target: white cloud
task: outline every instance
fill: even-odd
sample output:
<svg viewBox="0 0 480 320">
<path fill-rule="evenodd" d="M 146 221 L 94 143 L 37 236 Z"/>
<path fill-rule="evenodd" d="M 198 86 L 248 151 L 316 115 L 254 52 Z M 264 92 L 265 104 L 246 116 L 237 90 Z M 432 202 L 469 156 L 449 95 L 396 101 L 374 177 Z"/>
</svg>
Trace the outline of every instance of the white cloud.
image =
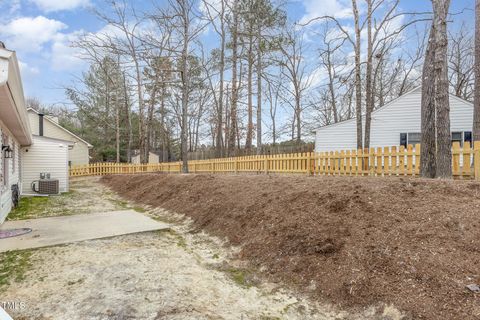
<svg viewBox="0 0 480 320">
<path fill-rule="evenodd" d="M 46 12 L 51 12 L 65 10 L 71 10 L 80 7 L 84 7 L 88 5 L 89 4 L 89 0 L 29 0 L 42 10 Z"/>
<path fill-rule="evenodd" d="M 75 69 L 83 64 L 83 60 L 80 59 L 78 53 L 78 49 L 71 47 L 71 42 L 75 40 L 81 32 L 81 31 L 71 33 L 67 34 L 59 34 L 56 36 L 51 48 L 51 65 L 53 70 L 58 71 L 72 70 Z"/>
<path fill-rule="evenodd" d="M 37 75 L 41 72 L 40 71 L 38 67 L 33 67 L 26 63 L 22 61 L 19 61 L 19 65 L 22 76 L 24 78 Z"/>
<path fill-rule="evenodd" d="M 9 14 L 14 14 L 20 10 L 21 8 L 21 4 L 20 0 L 12 0 L 10 4 Z"/>
<path fill-rule="evenodd" d="M 305 9 L 305 15 L 301 18 L 300 23 L 305 23 L 315 18 L 323 16 L 330 16 L 341 19 L 351 17 L 352 15 L 351 2 L 348 0 L 302 0 L 303 5 Z"/>
<path fill-rule="evenodd" d="M 34 18 L 30 17 L 25 17 L 14 19 L 0 30 L 0 35 L 4 38 L 7 47 L 13 50 L 28 52 L 37 51 L 41 50 L 44 44 L 54 39 L 59 32 L 67 27 L 65 24 L 59 21 L 47 18 L 43 16 L 38 16 Z"/>
</svg>

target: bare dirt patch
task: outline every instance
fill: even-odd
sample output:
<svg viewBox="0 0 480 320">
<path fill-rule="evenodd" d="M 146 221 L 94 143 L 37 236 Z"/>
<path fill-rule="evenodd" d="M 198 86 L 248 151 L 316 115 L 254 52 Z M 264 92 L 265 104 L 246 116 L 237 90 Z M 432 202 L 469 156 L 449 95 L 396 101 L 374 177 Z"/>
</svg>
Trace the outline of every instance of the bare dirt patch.
<svg viewBox="0 0 480 320">
<path fill-rule="evenodd" d="M 192 232 L 192 224 L 182 217 L 158 208 L 141 207 L 120 198 L 103 185 L 97 183 L 98 179 L 92 178 L 73 182 L 75 198 L 80 195 L 79 202 L 75 204 L 82 213 L 86 207 L 98 212 L 100 208 L 115 208 L 119 205 L 126 208 L 134 208 L 158 219 L 167 220 L 173 225 L 170 231 L 142 233 L 76 243 L 32 250 L 8 252 L 0 255 L 0 301 L 23 302 L 24 309 L 6 310 L 17 320 L 50 320 L 175 319 L 189 320 L 208 319 L 317 319 L 322 320 L 345 319 L 361 319 L 383 313 L 373 309 L 354 315 L 339 311 L 328 305 L 310 302 L 302 296 L 283 288 L 282 284 L 269 283 L 256 278 L 245 265 L 232 259 L 239 250 L 225 246 L 224 241 L 200 232 Z M 85 203 L 85 208 L 78 204 Z"/>
<path fill-rule="evenodd" d="M 437 181 L 401 178 L 360 178 L 338 177 L 170 175 L 153 174 L 149 175 L 104 177 L 103 182 L 129 199 L 177 212 L 191 217 L 197 229 L 228 239 L 230 244 L 242 247 L 237 256 L 249 262 L 252 267 L 275 280 L 282 280 L 319 299 L 354 308 L 383 304 L 393 304 L 406 314 L 406 318 L 423 319 L 478 319 L 480 315 L 480 296 L 468 291 L 465 286 L 472 283 L 480 283 L 480 183 L 464 181 Z"/>
</svg>

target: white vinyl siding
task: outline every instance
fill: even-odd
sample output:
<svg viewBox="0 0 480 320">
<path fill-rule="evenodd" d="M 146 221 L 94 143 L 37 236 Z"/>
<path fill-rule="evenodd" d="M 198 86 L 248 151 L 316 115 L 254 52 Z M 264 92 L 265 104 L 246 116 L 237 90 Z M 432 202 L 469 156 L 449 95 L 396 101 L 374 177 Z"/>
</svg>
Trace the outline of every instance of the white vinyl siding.
<svg viewBox="0 0 480 320">
<path fill-rule="evenodd" d="M 22 156 L 22 194 L 35 194 L 31 187 L 33 181 L 39 180 L 41 172 L 50 173 L 52 179 L 58 179 L 60 192 L 68 192 L 68 144 L 64 142 L 56 141 L 43 137 L 34 136 L 32 145 L 28 147 L 24 147 L 21 152 Z"/>
<path fill-rule="evenodd" d="M 5 184 L 3 182 L 3 157 L 0 157 L 0 164 L 2 175 L 2 182 L 0 185 L 0 225 L 4 221 L 6 217 L 11 210 L 12 206 L 12 193 L 11 189 L 12 185 L 19 183 L 19 171 L 18 169 L 19 149 L 18 147 L 13 150 L 15 161 L 12 159 L 8 159 L 6 162 L 8 166 L 7 170 L 8 174 L 7 176 L 8 178 Z M 16 146 L 19 145 L 18 141 L 14 139 L 11 133 L 6 129 L 4 125 L 0 121 L 0 135 L 5 133 L 8 139 L 8 145 L 13 146 L 14 141 Z M 14 170 L 13 166 L 15 164 L 16 168 Z"/>
<path fill-rule="evenodd" d="M 81 165 L 89 163 L 89 149 L 87 144 L 83 141 L 77 138 L 71 134 L 60 127 L 51 122 L 52 120 L 48 119 L 48 116 L 45 116 L 43 123 L 43 135 L 46 137 L 74 142 L 75 144 L 71 150 L 69 150 L 69 160 L 72 165 Z M 39 118 L 38 114 L 31 110 L 29 110 L 28 114 L 31 128 L 34 135 L 39 135 Z"/>
<path fill-rule="evenodd" d="M 417 133 L 421 132 L 421 88 L 417 88 L 372 113 L 371 136 L 370 147 L 398 146 L 400 143 L 400 133 Z M 319 128 L 316 133 L 315 149 L 317 152 L 326 151 L 347 150 L 356 149 L 356 123 L 355 119 L 351 119 L 335 124 Z M 450 106 L 451 132 L 463 132 L 472 130 L 473 112 L 473 107 L 471 103 L 450 95 Z"/>
</svg>

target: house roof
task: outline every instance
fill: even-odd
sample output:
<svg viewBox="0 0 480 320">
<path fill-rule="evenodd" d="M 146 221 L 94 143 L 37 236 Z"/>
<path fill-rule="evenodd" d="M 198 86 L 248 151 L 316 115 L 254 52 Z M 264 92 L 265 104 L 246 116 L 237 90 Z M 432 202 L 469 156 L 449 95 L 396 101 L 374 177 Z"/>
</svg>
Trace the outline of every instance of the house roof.
<svg viewBox="0 0 480 320">
<path fill-rule="evenodd" d="M 36 139 L 40 139 L 49 141 L 54 142 L 62 143 L 67 145 L 70 146 L 74 146 L 75 144 L 76 143 L 71 141 L 60 139 L 52 138 L 44 136 L 34 135 L 33 134 L 33 138 Z"/>
<path fill-rule="evenodd" d="M 389 107 L 390 106 L 394 104 L 404 97 L 419 90 L 421 90 L 421 86 L 418 86 L 413 89 L 394 99 L 382 106 L 372 112 L 372 116 L 377 113 L 383 111 Z M 317 128 L 317 129 L 313 130 L 313 132 L 327 128 L 329 128 L 346 123 L 351 122 L 356 120 L 356 116 L 352 118 L 348 119 L 335 123 Z M 471 105 L 472 105 L 472 103 L 466 100 L 460 98 L 450 93 L 449 94 L 450 99 L 455 99 Z M 362 117 L 364 116 L 363 114 Z"/>
<path fill-rule="evenodd" d="M 24 146 L 32 144 L 32 137 L 26 107 L 23 89 L 18 62 L 15 52 L 0 47 L 0 119 L 19 143 Z"/>
<path fill-rule="evenodd" d="M 61 129 L 73 137 L 84 143 L 89 147 L 87 148 L 93 148 L 93 145 L 92 145 L 83 139 L 73 133 L 60 125 L 49 117 L 50 116 L 45 116 L 44 119 L 48 121 L 52 124 Z M 40 114 L 40 113 L 32 108 L 28 108 L 29 113 L 30 111 L 36 113 L 37 115 Z"/>
</svg>

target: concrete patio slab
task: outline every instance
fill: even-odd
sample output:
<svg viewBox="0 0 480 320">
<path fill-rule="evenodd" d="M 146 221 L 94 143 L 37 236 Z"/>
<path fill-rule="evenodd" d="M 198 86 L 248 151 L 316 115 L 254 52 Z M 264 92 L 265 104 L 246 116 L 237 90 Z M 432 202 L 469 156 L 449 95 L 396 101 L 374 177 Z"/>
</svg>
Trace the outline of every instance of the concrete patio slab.
<svg viewBox="0 0 480 320">
<path fill-rule="evenodd" d="M 0 230 L 20 228 L 31 228 L 32 232 L 28 234 L 12 238 L 0 239 L 0 252 L 43 247 L 69 243 L 73 242 L 117 236 L 134 233 L 168 229 L 169 225 L 158 222 L 140 213 L 130 210 L 108 212 L 43 218 L 15 221 L 8 221 L 0 226 Z"/>
</svg>

